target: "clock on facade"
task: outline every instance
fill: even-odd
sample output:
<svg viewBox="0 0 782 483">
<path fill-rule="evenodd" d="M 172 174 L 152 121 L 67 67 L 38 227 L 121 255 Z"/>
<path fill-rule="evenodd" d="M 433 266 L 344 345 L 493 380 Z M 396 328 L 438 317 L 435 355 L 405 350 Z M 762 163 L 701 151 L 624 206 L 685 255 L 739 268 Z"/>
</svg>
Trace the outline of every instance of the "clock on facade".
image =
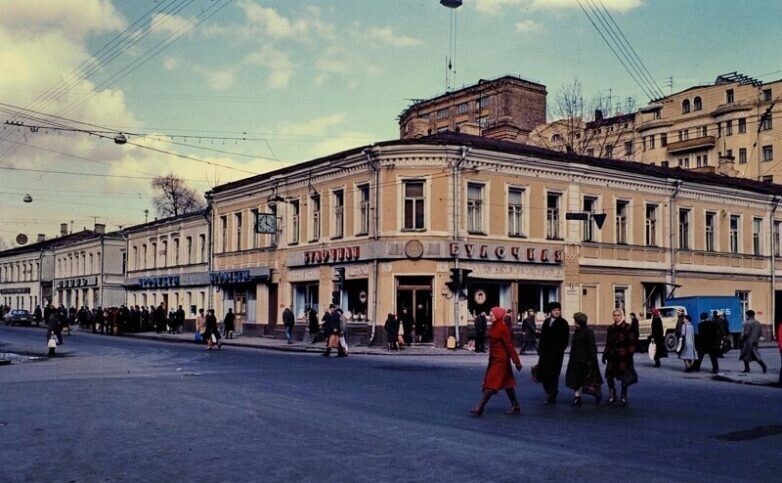
<svg viewBox="0 0 782 483">
<path fill-rule="evenodd" d="M 276 215 L 273 213 L 256 213 L 255 233 L 272 234 L 276 233 Z"/>
</svg>

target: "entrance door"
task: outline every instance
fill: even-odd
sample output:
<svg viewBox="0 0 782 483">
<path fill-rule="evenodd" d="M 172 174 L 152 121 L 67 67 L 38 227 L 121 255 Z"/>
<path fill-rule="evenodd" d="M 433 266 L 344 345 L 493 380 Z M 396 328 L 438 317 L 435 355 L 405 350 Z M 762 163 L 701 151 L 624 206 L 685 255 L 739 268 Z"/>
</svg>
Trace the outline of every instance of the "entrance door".
<svg viewBox="0 0 782 483">
<path fill-rule="evenodd" d="M 414 334 L 416 342 L 429 343 L 433 341 L 432 287 L 431 289 L 432 277 L 399 277 L 397 280 L 397 300 L 396 309 L 397 315 L 401 314 L 403 308 L 407 308 L 409 313 L 412 314 L 414 321 Z"/>
<path fill-rule="evenodd" d="M 242 325 L 246 318 L 247 295 L 246 291 L 235 291 L 234 302 L 235 324 L 235 331 L 241 333 L 242 331 Z"/>
<path fill-rule="evenodd" d="M 278 288 L 277 284 L 270 284 L 268 288 L 269 299 L 268 314 L 268 324 L 270 328 L 274 328 L 277 324 L 278 312 Z"/>
<path fill-rule="evenodd" d="M 164 293 L 163 295 L 162 293 L 162 300 L 164 308 L 168 313 L 169 309 L 169 305 L 168 294 Z"/>
</svg>

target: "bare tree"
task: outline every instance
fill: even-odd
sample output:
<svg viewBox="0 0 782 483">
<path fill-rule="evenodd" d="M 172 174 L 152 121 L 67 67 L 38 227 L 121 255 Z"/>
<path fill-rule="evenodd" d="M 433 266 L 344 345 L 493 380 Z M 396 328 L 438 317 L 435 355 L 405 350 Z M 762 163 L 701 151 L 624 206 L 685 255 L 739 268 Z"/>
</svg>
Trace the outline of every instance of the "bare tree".
<svg viewBox="0 0 782 483">
<path fill-rule="evenodd" d="M 599 157 L 620 157 L 625 154 L 624 141 L 633 139 L 634 135 L 632 123 L 633 114 L 604 117 L 603 112 L 602 100 L 598 98 L 585 103 L 580 82 L 577 78 L 570 83 L 563 84 L 557 92 L 549 117 L 555 120 L 537 129 L 529 138 L 532 143 L 551 149 L 565 152 L 574 156 L 585 155 Z"/>
<path fill-rule="evenodd" d="M 151 185 L 155 192 L 153 199 L 153 204 L 157 212 L 158 217 L 162 218 L 180 215 L 197 211 L 206 208 L 206 202 L 204 198 L 193 189 L 187 186 L 184 180 L 172 173 L 162 176 L 157 176 L 152 180 Z"/>
</svg>

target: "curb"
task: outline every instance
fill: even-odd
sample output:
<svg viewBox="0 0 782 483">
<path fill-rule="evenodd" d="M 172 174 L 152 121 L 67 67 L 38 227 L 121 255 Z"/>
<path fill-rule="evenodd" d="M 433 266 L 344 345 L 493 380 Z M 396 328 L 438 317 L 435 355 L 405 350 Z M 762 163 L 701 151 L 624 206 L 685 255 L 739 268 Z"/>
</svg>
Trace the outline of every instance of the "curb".
<svg viewBox="0 0 782 483">
<path fill-rule="evenodd" d="M 775 387 L 781 387 L 775 379 L 773 375 L 760 378 L 749 376 L 733 374 L 717 373 L 719 374 L 713 376 L 713 380 L 717 381 L 756 386 Z"/>
</svg>

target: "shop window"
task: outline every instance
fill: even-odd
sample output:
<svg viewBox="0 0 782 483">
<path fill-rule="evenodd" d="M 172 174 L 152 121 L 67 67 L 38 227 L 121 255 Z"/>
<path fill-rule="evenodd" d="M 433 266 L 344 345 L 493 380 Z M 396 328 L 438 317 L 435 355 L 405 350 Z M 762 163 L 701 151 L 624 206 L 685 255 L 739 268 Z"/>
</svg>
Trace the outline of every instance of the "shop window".
<svg viewBox="0 0 782 483">
<path fill-rule="evenodd" d="M 467 217 L 468 215 L 467 226 L 468 232 L 473 233 L 484 233 L 483 222 L 483 207 L 484 185 L 476 183 L 468 183 L 467 188 Z"/>
<path fill-rule="evenodd" d="M 346 316 L 355 321 L 364 321 L 368 320 L 368 279 L 356 279 L 354 280 L 346 280 L 344 289 L 347 299 L 346 303 L 347 311 Z"/>
<path fill-rule="evenodd" d="M 299 284 L 293 284 L 293 294 L 294 298 L 293 305 L 293 310 L 297 317 L 301 318 L 305 316 L 307 310 L 314 310 L 320 320 L 321 315 L 319 312 L 319 294 L 318 296 L 319 287 L 319 283 L 303 283 Z"/>
<path fill-rule="evenodd" d="M 424 181 L 406 181 L 403 183 L 404 197 L 404 219 L 403 230 L 425 230 L 425 214 L 424 209 L 425 202 L 424 191 L 425 185 Z"/>
<path fill-rule="evenodd" d="M 523 200 L 524 190 L 517 188 L 510 188 L 508 191 L 508 236 L 523 236 Z"/>
</svg>

